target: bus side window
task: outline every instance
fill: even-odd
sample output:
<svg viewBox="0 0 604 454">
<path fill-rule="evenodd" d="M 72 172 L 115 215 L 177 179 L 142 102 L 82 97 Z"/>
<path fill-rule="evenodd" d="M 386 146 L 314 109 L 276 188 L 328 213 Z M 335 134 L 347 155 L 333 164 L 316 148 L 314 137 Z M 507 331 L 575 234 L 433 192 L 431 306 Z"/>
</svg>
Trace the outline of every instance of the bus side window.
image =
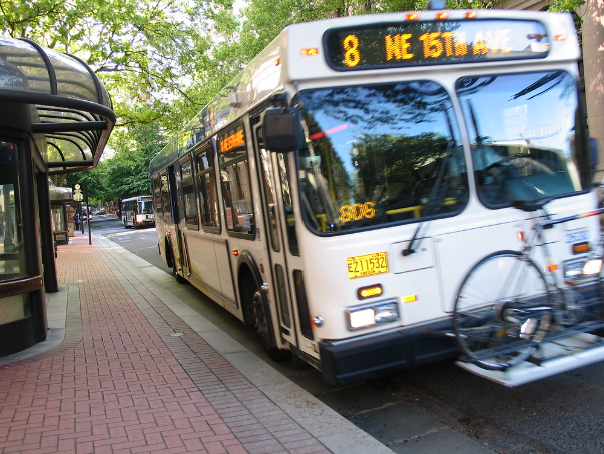
<svg viewBox="0 0 604 454">
<path fill-rule="evenodd" d="M 251 194 L 248 175 L 248 161 L 246 159 L 241 161 L 222 167 L 220 173 L 223 199 L 226 212 L 227 222 L 227 228 L 235 232 L 246 233 L 252 233 L 254 230 L 254 225 Z"/>
<path fill-rule="evenodd" d="M 255 237 L 256 229 L 253 208 L 249 164 L 244 129 L 242 123 L 237 123 L 217 137 L 217 146 L 220 151 L 219 155 L 220 169 L 220 178 L 227 228 L 230 232 L 247 235 L 251 238 Z"/>
<path fill-rule="evenodd" d="M 170 196 L 170 191 L 167 174 L 165 171 L 160 174 L 160 179 L 161 205 L 162 209 L 161 212 L 162 216 L 167 222 L 171 222 Z"/>
<path fill-rule="evenodd" d="M 152 193 L 155 212 L 157 216 L 160 216 L 162 213 L 161 196 L 160 185 L 160 180 L 159 175 L 155 175 L 152 179 Z"/>
<path fill-rule="evenodd" d="M 185 222 L 188 228 L 196 230 L 198 229 L 198 217 L 197 202 L 193 177 L 191 162 L 190 158 L 185 159 L 187 160 L 181 162 L 182 189 L 183 193 L 183 201 Z"/>
<path fill-rule="evenodd" d="M 195 165 L 198 184 L 200 203 L 200 211 L 201 223 L 204 231 L 215 233 L 219 233 L 220 224 L 220 220 L 217 199 L 215 177 L 212 156 L 212 149 L 210 143 L 206 142 L 199 151 L 195 153 Z"/>
</svg>

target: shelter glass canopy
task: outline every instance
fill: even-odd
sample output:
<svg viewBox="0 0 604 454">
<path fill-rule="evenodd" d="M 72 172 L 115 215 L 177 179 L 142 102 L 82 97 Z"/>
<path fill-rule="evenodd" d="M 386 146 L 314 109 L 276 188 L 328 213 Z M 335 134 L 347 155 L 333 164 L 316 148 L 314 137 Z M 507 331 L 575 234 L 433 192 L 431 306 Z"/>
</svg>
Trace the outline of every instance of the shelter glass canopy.
<svg viewBox="0 0 604 454">
<path fill-rule="evenodd" d="M 32 133 L 42 135 L 47 143 L 47 147 L 42 146 L 39 150 L 48 150 L 43 155 L 49 170 L 49 174 L 68 173 L 90 169 L 97 164 L 115 123 L 115 115 L 111 108 L 111 100 L 105 88 L 94 73 L 84 62 L 73 56 L 44 48 L 29 40 L 0 37 L 0 100 L 4 102 L 23 103 L 32 105 Z"/>
</svg>

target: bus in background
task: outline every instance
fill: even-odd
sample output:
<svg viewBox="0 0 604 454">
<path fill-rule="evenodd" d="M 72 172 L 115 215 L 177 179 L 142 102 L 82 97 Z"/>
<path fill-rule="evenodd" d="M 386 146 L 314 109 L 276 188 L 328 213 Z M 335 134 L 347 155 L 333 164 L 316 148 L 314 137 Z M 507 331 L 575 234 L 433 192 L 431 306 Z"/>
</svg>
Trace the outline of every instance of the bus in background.
<svg viewBox="0 0 604 454">
<path fill-rule="evenodd" d="M 516 209 L 517 202 L 549 198 L 548 211 L 555 218 L 596 209 L 589 145 L 579 91 L 577 61 L 581 53 L 570 14 L 522 11 L 432 10 L 348 17 L 289 25 L 151 161 L 150 168 L 159 250 L 178 281 L 188 281 L 257 332 L 270 357 L 278 360 L 292 353 L 319 369 L 327 383 L 344 384 L 460 355 L 452 321 L 459 290 L 474 266 L 502 249 L 517 257 L 523 246 L 522 238 L 540 218 L 535 212 Z M 558 272 L 576 276 L 599 232 L 597 216 L 577 219 L 545 232 Z M 576 287 L 601 313 L 596 274 Z M 517 331 L 527 339 L 538 329 L 530 318 Z M 558 364 L 542 364 L 552 374 L 562 371 Z M 527 317 L 510 308 L 511 318 Z M 559 336 L 573 334 L 563 326 Z"/>
<path fill-rule="evenodd" d="M 128 198 L 121 200 L 121 215 L 123 224 L 126 229 L 130 227 L 137 228 L 142 227 L 155 226 L 155 215 L 152 206 L 153 204 L 151 196 L 138 196 L 134 197 Z"/>
<path fill-rule="evenodd" d="M 110 208 L 110 213 L 111 213 L 115 214 L 118 219 L 121 219 L 121 200 L 119 199 L 113 201 Z"/>
</svg>

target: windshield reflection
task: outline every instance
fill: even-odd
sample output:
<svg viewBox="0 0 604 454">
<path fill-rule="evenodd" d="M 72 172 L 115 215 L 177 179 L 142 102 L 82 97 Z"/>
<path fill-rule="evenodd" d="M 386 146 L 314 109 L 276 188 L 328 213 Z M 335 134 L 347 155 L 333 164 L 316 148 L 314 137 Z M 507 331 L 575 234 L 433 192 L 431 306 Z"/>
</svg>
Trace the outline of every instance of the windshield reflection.
<svg viewBox="0 0 604 454">
<path fill-rule="evenodd" d="M 514 200 L 527 200 L 573 193 L 587 188 L 589 184 L 589 163 L 581 157 L 586 156 L 585 150 L 576 150 L 575 134 L 577 105 L 576 87 L 573 78 L 567 73 L 560 71 L 543 72 L 493 76 L 461 78 L 457 84 L 457 91 L 469 129 L 474 169 L 480 198 L 488 206 L 507 206 Z"/>
<path fill-rule="evenodd" d="M 332 232 L 398 222 L 412 222 L 427 217 L 454 213 L 462 209 L 467 199 L 466 171 L 456 124 L 453 120 L 451 101 L 446 91 L 437 83 L 421 81 L 416 82 L 330 89 L 302 92 L 298 100 L 307 137 L 307 147 L 299 151 L 301 196 L 307 223 L 318 232 Z"/>
<path fill-rule="evenodd" d="M 347 87 L 303 91 L 294 101 L 302 114 L 307 146 L 298 151 L 298 160 L 301 200 L 306 223 L 315 231 L 327 233 L 455 215 L 463 210 L 468 199 L 467 172 L 452 101 L 444 88 L 433 81 L 413 82 Z M 589 188 L 590 174 L 587 153 L 578 137 L 584 137 L 584 130 L 577 129 L 578 106 L 576 85 L 572 75 L 561 71 L 542 72 L 459 78 L 456 88 L 468 130 L 478 194 L 485 207 L 496 208 L 509 206 L 513 200 L 527 200 L 575 193 Z"/>
</svg>

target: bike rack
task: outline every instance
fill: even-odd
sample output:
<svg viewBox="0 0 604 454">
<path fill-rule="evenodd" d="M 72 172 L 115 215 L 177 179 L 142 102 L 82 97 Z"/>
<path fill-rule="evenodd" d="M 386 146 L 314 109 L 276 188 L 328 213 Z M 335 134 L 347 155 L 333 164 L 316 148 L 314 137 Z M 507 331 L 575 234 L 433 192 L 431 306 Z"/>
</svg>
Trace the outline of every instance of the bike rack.
<svg viewBox="0 0 604 454">
<path fill-rule="evenodd" d="M 507 387 L 515 387 L 604 360 L 604 338 L 593 334 L 585 333 L 579 333 L 572 336 L 544 342 L 540 345 L 531 358 L 504 371 L 494 371 L 486 370 L 468 362 L 456 361 L 457 365 L 472 373 Z"/>
</svg>

